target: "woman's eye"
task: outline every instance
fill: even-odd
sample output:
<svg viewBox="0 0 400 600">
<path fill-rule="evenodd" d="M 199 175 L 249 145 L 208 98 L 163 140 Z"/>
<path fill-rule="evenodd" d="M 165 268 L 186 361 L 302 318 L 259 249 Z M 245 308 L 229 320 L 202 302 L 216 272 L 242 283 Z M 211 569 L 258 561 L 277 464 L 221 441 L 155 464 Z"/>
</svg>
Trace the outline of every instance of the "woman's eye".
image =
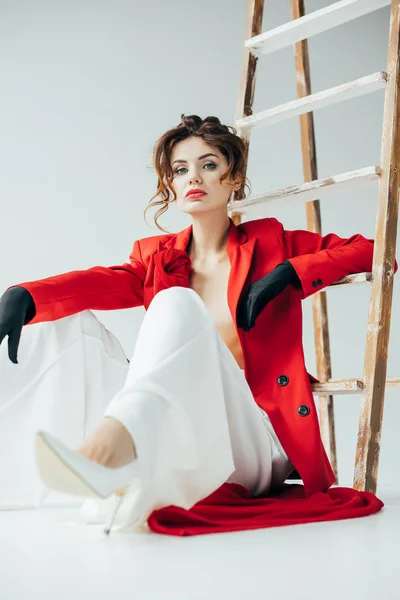
<svg viewBox="0 0 400 600">
<path fill-rule="evenodd" d="M 204 164 L 204 167 L 210 165 L 214 167 L 215 167 L 217 166 L 213 163 L 211 162 Z M 186 168 L 182 167 L 181 167 L 179 168 L 175 171 L 175 173 L 180 174 L 181 170 Z"/>
</svg>

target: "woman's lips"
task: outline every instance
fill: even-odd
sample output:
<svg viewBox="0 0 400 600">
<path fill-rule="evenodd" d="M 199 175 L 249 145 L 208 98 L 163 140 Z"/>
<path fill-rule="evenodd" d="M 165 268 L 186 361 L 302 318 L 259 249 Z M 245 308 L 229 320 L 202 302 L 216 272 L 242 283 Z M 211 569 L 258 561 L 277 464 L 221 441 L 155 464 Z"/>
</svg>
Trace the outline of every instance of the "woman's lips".
<svg viewBox="0 0 400 600">
<path fill-rule="evenodd" d="M 193 193 L 188 195 L 187 197 L 190 198 L 195 198 L 193 199 L 199 198 L 207 194 L 204 192 L 196 192 L 198 193 Z"/>
</svg>

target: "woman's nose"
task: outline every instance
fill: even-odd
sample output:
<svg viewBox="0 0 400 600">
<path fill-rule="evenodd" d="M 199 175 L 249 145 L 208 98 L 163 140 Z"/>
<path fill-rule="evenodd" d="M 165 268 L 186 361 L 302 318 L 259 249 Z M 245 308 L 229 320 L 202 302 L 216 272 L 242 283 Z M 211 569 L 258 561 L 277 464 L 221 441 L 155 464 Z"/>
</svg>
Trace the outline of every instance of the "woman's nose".
<svg viewBox="0 0 400 600">
<path fill-rule="evenodd" d="M 201 180 L 201 178 L 199 174 L 195 172 L 190 175 L 189 176 L 189 181 L 190 183 L 195 182 L 200 182 Z"/>
</svg>

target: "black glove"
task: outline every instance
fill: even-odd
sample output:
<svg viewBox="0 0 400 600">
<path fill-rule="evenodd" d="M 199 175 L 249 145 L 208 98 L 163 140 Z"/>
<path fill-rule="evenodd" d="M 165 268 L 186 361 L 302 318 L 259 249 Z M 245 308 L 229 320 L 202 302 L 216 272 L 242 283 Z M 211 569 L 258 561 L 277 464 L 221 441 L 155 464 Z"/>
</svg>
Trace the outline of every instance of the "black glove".
<svg viewBox="0 0 400 600">
<path fill-rule="evenodd" d="M 36 308 L 32 295 L 24 288 L 16 286 L 7 290 L 0 298 L 0 345 L 7 334 L 9 336 L 8 343 L 8 354 L 10 359 L 13 363 L 18 364 L 17 357 L 17 352 L 23 326 L 33 319 L 36 313 Z"/>
<path fill-rule="evenodd" d="M 256 318 L 268 303 L 284 290 L 289 284 L 293 284 L 297 287 L 302 285 L 294 268 L 288 260 L 279 264 L 268 274 L 250 285 L 246 297 L 240 302 L 237 318 L 237 326 L 247 331 L 254 327 Z"/>
</svg>

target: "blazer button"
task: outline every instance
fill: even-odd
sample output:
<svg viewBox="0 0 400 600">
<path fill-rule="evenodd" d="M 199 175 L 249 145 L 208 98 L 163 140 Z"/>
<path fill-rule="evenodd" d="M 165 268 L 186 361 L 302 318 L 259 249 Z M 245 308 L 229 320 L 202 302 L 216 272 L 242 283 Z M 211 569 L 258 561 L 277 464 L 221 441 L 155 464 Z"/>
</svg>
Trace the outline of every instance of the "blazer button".
<svg viewBox="0 0 400 600">
<path fill-rule="evenodd" d="M 306 405 L 300 405 L 298 408 L 298 413 L 302 416 L 307 416 L 310 412 L 310 408 Z"/>
<path fill-rule="evenodd" d="M 317 285 L 318 285 L 316 281 L 314 281 L 311 283 L 312 287 L 317 287 Z"/>
<path fill-rule="evenodd" d="M 318 279 L 317 282 L 318 285 L 322 285 L 322 283 L 323 283 L 321 279 Z"/>
<path fill-rule="evenodd" d="M 277 381 L 280 386 L 286 386 L 288 384 L 289 380 L 289 379 L 286 375 L 282 375 L 278 377 Z"/>
</svg>

